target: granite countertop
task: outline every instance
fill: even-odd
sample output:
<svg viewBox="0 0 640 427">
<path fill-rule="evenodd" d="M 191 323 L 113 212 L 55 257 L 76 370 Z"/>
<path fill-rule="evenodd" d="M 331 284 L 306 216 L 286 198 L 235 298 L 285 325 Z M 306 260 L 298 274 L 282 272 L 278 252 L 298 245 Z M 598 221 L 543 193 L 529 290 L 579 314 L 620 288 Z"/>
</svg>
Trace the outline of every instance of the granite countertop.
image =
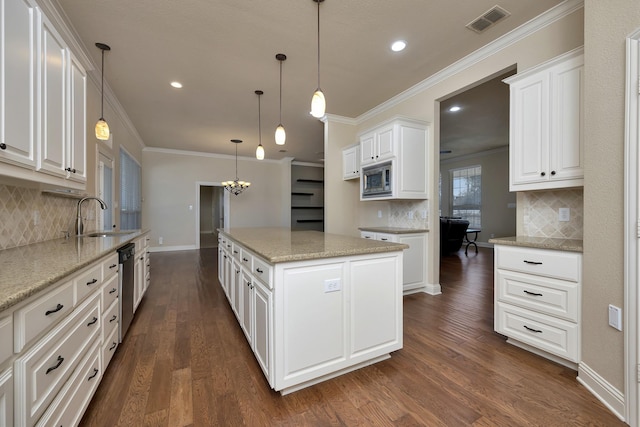
<svg viewBox="0 0 640 427">
<path fill-rule="evenodd" d="M 345 236 L 314 231 L 294 231 L 284 228 L 232 228 L 230 229 L 220 229 L 220 231 L 271 263 L 276 263 L 337 257 L 398 251 L 408 249 L 409 245 L 362 239 L 357 237 Z"/>
<path fill-rule="evenodd" d="M 534 248 L 555 250 L 575 252 L 583 252 L 583 241 L 576 239 L 550 238 L 525 236 L 524 236 L 512 236 L 514 237 L 495 238 L 489 239 L 489 243 L 502 245 L 526 247 Z"/>
<path fill-rule="evenodd" d="M 146 230 L 137 230 L 126 234 L 121 234 L 105 237 L 82 237 L 72 236 L 67 239 L 62 238 L 4 250 L 0 250 L 0 263 L 2 267 L 0 275 L 0 311 L 5 310 L 52 285 L 73 273 L 109 254 L 147 232 Z"/>
<path fill-rule="evenodd" d="M 401 227 L 359 227 L 359 230 L 363 231 L 374 232 L 386 233 L 391 234 L 401 234 L 422 233 L 430 231 L 427 229 L 405 228 Z"/>
</svg>

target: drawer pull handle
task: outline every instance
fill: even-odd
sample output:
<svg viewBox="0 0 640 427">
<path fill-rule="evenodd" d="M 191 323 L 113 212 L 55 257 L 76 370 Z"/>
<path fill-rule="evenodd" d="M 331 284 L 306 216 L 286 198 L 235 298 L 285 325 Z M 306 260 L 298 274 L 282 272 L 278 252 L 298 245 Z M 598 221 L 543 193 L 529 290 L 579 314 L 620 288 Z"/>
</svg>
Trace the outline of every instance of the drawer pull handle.
<svg viewBox="0 0 640 427">
<path fill-rule="evenodd" d="M 243 257 L 243 261 L 246 262 L 250 261 L 248 259 Z"/>
<path fill-rule="evenodd" d="M 95 368 L 93 369 L 93 373 L 89 378 L 88 376 L 88 381 L 89 381 L 96 377 L 99 371 L 99 370 Z"/>
<path fill-rule="evenodd" d="M 94 278 L 94 279 L 86 283 L 87 286 L 94 284 L 97 282 L 98 282 L 98 280 Z"/>
<path fill-rule="evenodd" d="M 531 332 L 538 333 L 542 333 L 543 331 L 531 328 L 525 325 L 522 326 L 527 330 Z"/>
<path fill-rule="evenodd" d="M 113 264 L 109 266 L 109 270 L 110 269 L 117 267 L 117 264 Z"/>
<path fill-rule="evenodd" d="M 251 282 L 249 282 L 251 281 L 247 282 L 247 286 L 250 287 L 251 286 Z"/>
<path fill-rule="evenodd" d="M 256 268 L 256 271 L 261 274 L 264 272 L 264 271 L 259 268 Z"/>
<path fill-rule="evenodd" d="M 47 369 L 46 374 L 49 374 L 51 371 L 55 370 L 60 367 L 64 360 L 64 358 L 60 356 L 58 356 L 56 365 Z"/>
<path fill-rule="evenodd" d="M 116 342 L 113 342 L 111 348 L 110 346 L 109 351 L 111 351 L 116 348 L 117 344 Z"/>
<path fill-rule="evenodd" d="M 379 240 L 383 241 L 387 241 L 389 239 L 385 238 L 382 238 Z"/>
<path fill-rule="evenodd" d="M 535 296 L 543 296 L 543 294 L 539 293 L 532 292 L 525 290 L 523 292 L 528 295 Z"/>
<path fill-rule="evenodd" d="M 98 318 L 94 316 L 92 320 L 93 321 L 91 321 L 86 325 L 89 326 L 90 326 L 96 323 L 98 319 L 96 319 Z"/>
<path fill-rule="evenodd" d="M 234 254 L 238 254 L 239 252 L 235 250 L 233 252 Z"/>
<path fill-rule="evenodd" d="M 141 256 L 139 259 L 142 261 L 143 259 L 144 261 L 144 256 Z"/>
<path fill-rule="evenodd" d="M 112 294 L 116 292 L 117 290 L 116 288 L 112 288 L 109 292 L 109 294 Z"/>
<path fill-rule="evenodd" d="M 540 262 L 524 260 L 524 264 L 525 263 L 533 265 L 541 265 L 544 263 Z"/>
<path fill-rule="evenodd" d="M 116 320 L 117 318 L 116 314 L 115 316 L 114 314 L 111 319 L 109 321 L 110 323 Z"/>
<path fill-rule="evenodd" d="M 55 309 L 46 311 L 45 314 L 45 316 L 47 316 L 51 314 L 55 313 L 59 311 L 64 307 L 63 305 L 58 303 Z"/>
</svg>

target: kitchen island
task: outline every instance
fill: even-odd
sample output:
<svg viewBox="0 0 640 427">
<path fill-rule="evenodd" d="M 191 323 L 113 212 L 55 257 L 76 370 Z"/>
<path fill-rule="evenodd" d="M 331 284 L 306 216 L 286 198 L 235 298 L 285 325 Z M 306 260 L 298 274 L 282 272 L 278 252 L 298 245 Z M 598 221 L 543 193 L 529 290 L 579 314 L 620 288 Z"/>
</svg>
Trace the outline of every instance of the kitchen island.
<svg viewBox="0 0 640 427">
<path fill-rule="evenodd" d="M 281 228 L 220 229 L 218 248 L 219 281 L 261 368 L 271 388 L 286 394 L 390 357 L 390 352 L 402 349 L 402 258 L 405 245 L 311 231 L 293 231 Z"/>
</svg>

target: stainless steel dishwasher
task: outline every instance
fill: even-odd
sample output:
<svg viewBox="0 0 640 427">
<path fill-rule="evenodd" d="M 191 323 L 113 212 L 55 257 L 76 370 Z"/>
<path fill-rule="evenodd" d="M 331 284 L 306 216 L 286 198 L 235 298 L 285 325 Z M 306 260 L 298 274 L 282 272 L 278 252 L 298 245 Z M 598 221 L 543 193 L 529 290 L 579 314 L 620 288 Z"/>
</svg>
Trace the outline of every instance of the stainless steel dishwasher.
<svg viewBox="0 0 640 427">
<path fill-rule="evenodd" d="M 122 341 L 133 319 L 134 289 L 134 267 L 135 243 L 130 243 L 118 249 L 119 259 L 119 285 L 120 305 L 119 340 Z"/>
</svg>

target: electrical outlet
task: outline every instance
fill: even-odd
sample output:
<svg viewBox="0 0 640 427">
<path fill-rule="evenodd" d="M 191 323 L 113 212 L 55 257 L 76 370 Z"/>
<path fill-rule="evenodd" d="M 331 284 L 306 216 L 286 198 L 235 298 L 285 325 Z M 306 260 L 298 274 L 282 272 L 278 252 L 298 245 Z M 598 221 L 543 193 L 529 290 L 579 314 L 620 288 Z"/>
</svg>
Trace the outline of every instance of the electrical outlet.
<svg viewBox="0 0 640 427">
<path fill-rule="evenodd" d="M 608 320 L 609 318 L 608 325 L 622 332 L 622 327 L 621 308 L 617 307 L 613 305 L 609 304 L 608 309 Z"/>
<path fill-rule="evenodd" d="M 162 245 L 163 243 L 163 237 L 159 237 L 158 242 L 159 240 L 159 245 Z"/>
<path fill-rule="evenodd" d="M 340 291 L 341 289 L 341 281 L 340 277 L 335 279 L 326 279 L 324 282 L 324 292 L 326 293 Z"/>
<path fill-rule="evenodd" d="M 37 226 L 39 222 L 39 211 L 35 210 L 37 211 L 33 211 L 33 226 Z"/>
<path fill-rule="evenodd" d="M 408 219 L 413 219 L 414 217 L 414 212 L 412 211 L 408 211 L 407 214 Z"/>
<path fill-rule="evenodd" d="M 423 219 L 427 219 L 427 210 L 422 210 L 421 213 L 421 218 Z"/>
<path fill-rule="evenodd" d="M 382 210 L 378 210 L 377 214 L 378 218 L 382 218 Z"/>
<path fill-rule="evenodd" d="M 566 222 L 570 221 L 570 208 L 559 208 L 558 220 L 561 222 Z"/>
</svg>

